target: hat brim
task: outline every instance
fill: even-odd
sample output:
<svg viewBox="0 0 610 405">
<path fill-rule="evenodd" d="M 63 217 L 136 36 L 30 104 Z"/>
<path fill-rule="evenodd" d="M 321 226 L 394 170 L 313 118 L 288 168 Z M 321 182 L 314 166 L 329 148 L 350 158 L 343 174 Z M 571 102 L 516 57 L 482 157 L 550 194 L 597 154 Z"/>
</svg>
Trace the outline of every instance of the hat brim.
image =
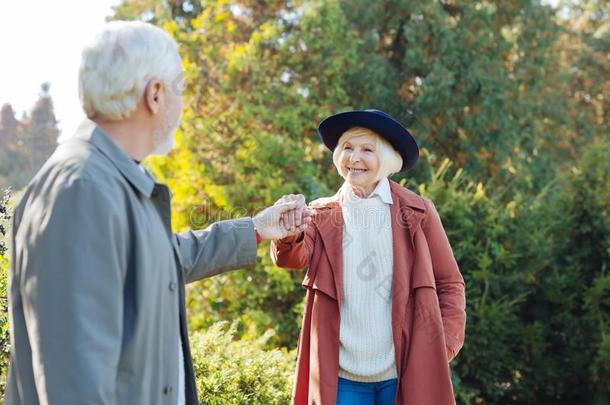
<svg viewBox="0 0 610 405">
<path fill-rule="evenodd" d="M 405 128 L 397 121 L 383 113 L 363 110 L 359 110 L 335 114 L 323 120 L 318 127 L 318 134 L 325 145 L 333 152 L 336 147 L 339 139 L 345 131 L 353 127 L 363 127 L 372 130 L 387 140 L 401 156 L 403 160 L 403 165 L 400 171 L 403 172 L 408 170 L 415 166 L 419 158 L 419 148 L 414 138 L 409 131 Z"/>
</svg>

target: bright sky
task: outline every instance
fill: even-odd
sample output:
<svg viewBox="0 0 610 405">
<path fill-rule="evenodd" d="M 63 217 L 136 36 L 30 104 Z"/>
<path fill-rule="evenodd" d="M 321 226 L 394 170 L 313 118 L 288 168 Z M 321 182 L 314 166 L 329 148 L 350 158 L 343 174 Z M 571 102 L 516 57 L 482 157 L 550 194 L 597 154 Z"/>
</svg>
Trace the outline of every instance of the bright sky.
<svg viewBox="0 0 610 405">
<path fill-rule="evenodd" d="M 79 105 L 77 79 L 80 60 L 80 51 L 88 39 L 103 26 L 106 17 L 112 14 L 111 6 L 119 4 L 121 0 L 31 0 L 27 1 L 15 0 L 0 0 L 0 54 L 3 58 L 0 62 L 0 105 L 8 102 L 13 106 L 19 119 L 24 111 L 29 111 L 37 100 L 41 84 L 46 81 L 51 83 L 50 93 L 54 103 L 56 117 L 59 121 L 59 126 L 66 135 L 72 133 L 84 115 Z"/>
</svg>

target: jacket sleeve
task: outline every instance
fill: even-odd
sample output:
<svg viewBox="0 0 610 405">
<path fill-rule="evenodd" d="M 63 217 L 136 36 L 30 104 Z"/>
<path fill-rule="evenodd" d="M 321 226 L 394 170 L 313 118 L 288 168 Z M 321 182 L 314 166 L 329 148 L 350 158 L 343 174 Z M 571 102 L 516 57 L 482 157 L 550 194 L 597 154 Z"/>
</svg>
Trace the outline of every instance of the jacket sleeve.
<svg viewBox="0 0 610 405">
<path fill-rule="evenodd" d="M 278 240 L 272 241 L 270 251 L 271 258 L 276 265 L 283 268 L 292 269 L 302 269 L 309 266 L 313 250 L 316 230 L 312 222 L 305 231 L 299 235 L 291 236 Z"/>
<path fill-rule="evenodd" d="M 192 230 L 174 235 L 175 240 L 186 282 L 191 282 L 216 275 L 220 273 L 235 269 L 254 266 L 256 261 L 257 246 L 254 225 L 251 218 L 243 218 L 232 220 L 220 221 L 213 224 L 204 230 L 192 231 Z"/>
<path fill-rule="evenodd" d="M 85 180 L 77 180 L 51 193 L 35 197 L 27 203 L 26 214 L 29 218 L 20 224 L 13 237 L 15 273 L 11 289 L 18 289 L 31 350 L 31 359 L 13 359 L 17 368 L 21 361 L 31 361 L 36 392 L 41 404 L 114 404 L 116 400 L 116 385 L 123 330 L 123 289 L 126 265 L 126 219 L 113 200 L 96 185 Z"/>
<path fill-rule="evenodd" d="M 465 305 L 465 284 L 455 259 L 448 239 L 445 232 L 439 215 L 433 203 L 426 198 L 427 216 L 424 222 L 423 227 L 430 251 L 443 325 L 447 349 L 448 361 L 452 360 L 463 346 L 465 335 L 466 316 Z"/>
</svg>

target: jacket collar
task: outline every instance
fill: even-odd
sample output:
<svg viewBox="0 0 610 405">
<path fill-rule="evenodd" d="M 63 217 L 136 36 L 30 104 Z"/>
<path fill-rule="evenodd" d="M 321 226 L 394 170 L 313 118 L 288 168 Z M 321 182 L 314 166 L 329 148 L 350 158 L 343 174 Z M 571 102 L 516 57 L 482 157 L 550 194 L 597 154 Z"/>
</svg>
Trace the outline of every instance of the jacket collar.
<svg viewBox="0 0 610 405">
<path fill-rule="evenodd" d="M 415 208 L 421 211 L 425 211 L 426 210 L 423 198 L 412 191 L 404 187 L 393 181 L 389 181 L 392 195 L 398 197 L 401 206 L 408 206 L 412 208 Z"/>
<path fill-rule="evenodd" d="M 98 150 L 107 157 L 129 183 L 142 194 L 149 198 L 155 185 L 154 179 L 148 172 L 144 170 L 121 148 L 98 126 L 91 120 L 85 119 L 78 128 L 73 138 L 82 140 L 91 144 Z"/>
<path fill-rule="evenodd" d="M 426 209 L 423 198 L 412 191 L 391 180 L 387 180 L 387 184 L 390 192 L 390 199 L 394 201 L 398 200 L 399 206 L 403 207 L 407 206 L 424 212 Z M 310 206 L 315 209 L 340 209 L 341 188 L 334 196 L 319 199 L 311 202 Z"/>
</svg>

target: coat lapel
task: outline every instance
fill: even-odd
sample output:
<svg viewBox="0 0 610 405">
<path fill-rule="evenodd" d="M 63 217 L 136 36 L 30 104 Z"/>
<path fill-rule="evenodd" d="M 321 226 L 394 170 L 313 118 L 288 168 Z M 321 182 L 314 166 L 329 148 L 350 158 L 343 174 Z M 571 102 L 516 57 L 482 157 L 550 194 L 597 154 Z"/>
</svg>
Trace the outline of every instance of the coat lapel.
<svg viewBox="0 0 610 405">
<path fill-rule="evenodd" d="M 411 280 L 413 271 L 415 252 L 415 247 L 414 243 L 415 235 L 420 226 L 423 212 L 425 208 L 421 197 L 405 193 L 402 188 L 396 182 L 390 182 L 393 201 L 391 208 L 393 255 L 392 304 L 392 326 L 398 376 L 403 372 L 401 359 L 404 359 L 406 344 L 402 337 L 407 335 L 407 304 L 411 294 Z"/>
<path fill-rule="evenodd" d="M 390 184 L 393 200 L 398 203 L 392 205 L 392 217 L 393 237 L 400 237 L 405 234 L 405 229 L 408 230 L 409 242 L 412 248 L 414 243 L 415 235 L 420 226 L 426 210 L 423 198 L 416 194 L 404 188 L 394 181 L 390 181 Z"/>
<path fill-rule="evenodd" d="M 335 295 L 333 298 L 337 299 L 340 308 L 342 301 L 342 284 L 343 228 L 343 217 L 341 207 L 337 201 L 326 204 L 326 208 L 319 218 L 316 224 L 323 243 L 325 252 L 332 269 L 332 279 L 325 277 L 316 277 L 321 290 L 323 288 L 329 291 L 334 291 Z M 332 281 L 334 285 L 329 285 Z"/>
</svg>

